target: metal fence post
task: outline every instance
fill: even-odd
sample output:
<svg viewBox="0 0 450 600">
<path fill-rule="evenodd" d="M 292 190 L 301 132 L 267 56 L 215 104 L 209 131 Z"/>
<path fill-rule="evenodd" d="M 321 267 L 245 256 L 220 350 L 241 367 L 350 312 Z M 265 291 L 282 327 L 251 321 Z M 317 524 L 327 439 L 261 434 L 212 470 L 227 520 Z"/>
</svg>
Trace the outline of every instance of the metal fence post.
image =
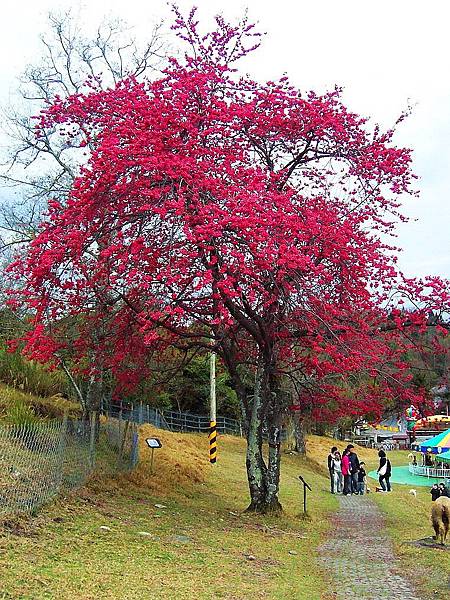
<svg viewBox="0 0 450 600">
<path fill-rule="evenodd" d="M 139 436 L 136 430 L 133 432 L 132 441 L 132 446 L 130 458 L 130 467 L 133 468 L 137 465 L 139 458 Z"/>
<path fill-rule="evenodd" d="M 97 415 L 96 411 L 92 411 L 90 418 L 90 437 L 89 456 L 90 468 L 93 469 L 95 464 L 95 437 L 96 419 L 96 415 Z"/>
<path fill-rule="evenodd" d="M 139 406 L 138 418 L 138 422 L 140 425 L 143 424 L 144 420 L 143 415 L 143 405 L 142 401 L 140 401 Z"/>
<path fill-rule="evenodd" d="M 58 467 L 60 472 L 58 479 L 58 483 L 56 491 L 59 491 L 62 485 L 64 477 L 64 463 L 66 443 L 68 423 L 68 414 L 69 413 L 65 412 L 63 418 L 61 426 L 59 441 L 58 450 Z"/>
</svg>

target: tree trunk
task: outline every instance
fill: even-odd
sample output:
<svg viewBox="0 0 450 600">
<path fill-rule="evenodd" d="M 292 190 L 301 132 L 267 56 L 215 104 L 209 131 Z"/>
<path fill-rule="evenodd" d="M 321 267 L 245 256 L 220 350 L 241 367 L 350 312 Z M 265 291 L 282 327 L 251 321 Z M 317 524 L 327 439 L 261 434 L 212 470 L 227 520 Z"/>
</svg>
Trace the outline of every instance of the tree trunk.
<svg viewBox="0 0 450 600">
<path fill-rule="evenodd" d="M 264 462 L 262 451 L 262 432 L 263 418 L 261 388 L 261 377 L 259 371 L 256 377 L 254 394 L 249 423 L 247 429 L 247 448 L 246 463 L 249 488 L 251 501 L 247 511 L 264 512 L 267 482 L 266 481 L 266 474 L 267 468 Z"/>
<path fill-rule="evenodd" d="M 296 445 L 296 451 L 303 455 L 306 455 L 306 442 L 305 425 L 305 421 L 299 414 L 298 418 L 294 418 L 294 426 Z"/>
<path fill-rule="evenodd" d="M 266 501 L 266 510 L 271 511 L 278 511 L 283 510 L 278 499 L 280 475 L 281 445 L 281 427 L 278 419 L 275 415 L 271 415 L 270 423 L 268 429 L 268 442 L 269 446 L 268 455 L 267 482 Z"/>
<path fill-rule="evenodd" d="M 269 386 L 265 384 L 267 378 L 258 370 L 255 383 L 255 390 L 247 435 L 247 472 L 251 501 L 247 510 L 260 513 L 275 512 L 283 510 L 278 499 L 280 474 L 281 438 L 280 411 L 278 405 L 278 399 L 275 392 L 271 392 Z M 263 459 L 263 429 L 264 423 L 267 427 L 269 448 L 267 463 Z"/>
</svg>

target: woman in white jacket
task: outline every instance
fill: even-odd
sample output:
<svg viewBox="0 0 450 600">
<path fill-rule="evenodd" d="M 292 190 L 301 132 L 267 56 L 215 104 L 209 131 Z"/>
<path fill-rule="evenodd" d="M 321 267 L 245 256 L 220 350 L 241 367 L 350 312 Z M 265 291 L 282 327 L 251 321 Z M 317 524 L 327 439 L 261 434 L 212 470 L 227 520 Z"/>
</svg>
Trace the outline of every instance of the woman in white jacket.
<svg viewBox="0 0 450 600">
<path fill-rule="evenodd" d="M 391 490 L 390 480 L 391 474 L 391 464 L 384 451 L 380 450 L 378 453 L 380 460 L 379 466 L 377 470 L 379 477 L 379 482 L 382 489 L 384 491 L 390 492 Z"/>
<path fill-rule="evenodd" d="M 336 451 L 333 456 L 332 463 L 334 483 L 334 488 L 336 493 L 342 493 L 343 489 L 343 478 L 341 462 L 341 456 L 339 452 L 340 451 Z"/>
</svg>

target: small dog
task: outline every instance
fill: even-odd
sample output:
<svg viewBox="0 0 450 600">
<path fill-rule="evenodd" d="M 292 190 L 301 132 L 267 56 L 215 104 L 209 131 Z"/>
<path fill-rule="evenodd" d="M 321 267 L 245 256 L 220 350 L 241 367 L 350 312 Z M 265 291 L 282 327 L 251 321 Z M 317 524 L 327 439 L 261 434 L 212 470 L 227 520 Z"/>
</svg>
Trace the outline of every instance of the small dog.
<svg viewBox="0 0 450 600">
<path fill-rule="evenodd" d="M 417 496 L 417 493 L 415 489 L 411 489 L 410 491 L 409 489 L 409 494 L 415 497 Z"/>
<path fill-rule="evenodd" d="M 443 496 L 441 496 L 432 503 L 431 518 L 432 523 L 435 533 L 434 539 L 444 545 L 445 545 L 447 535 L 449 530 L 450 522 L 450 498 Z"/>
</svg>

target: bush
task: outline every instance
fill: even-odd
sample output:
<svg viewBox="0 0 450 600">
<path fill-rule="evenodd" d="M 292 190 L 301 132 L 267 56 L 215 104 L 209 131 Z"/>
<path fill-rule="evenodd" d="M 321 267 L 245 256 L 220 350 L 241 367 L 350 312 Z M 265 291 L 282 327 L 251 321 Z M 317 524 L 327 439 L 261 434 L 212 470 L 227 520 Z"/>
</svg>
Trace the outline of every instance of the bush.
<svg viewBox="0 0 450 600">
<path fill-rule="evenodd" d="M 9 423 L 14 425 L 23 426 L 29 425 L 34 423 L 38 420 L 32 406 L 28 404 L 20 397 L 16 397 L 6 408 L 5 420 Z"/>
<path fill-rule="evenodd" d="M 55 419 L 60 419 L 66 413 L 71 417 L 78 418 L 81 413 L 80 405 L 57 395 L 47 398 L 43 398 L 26 393 L 0 383 L 0 418 L 11 422 L 15 422 L 20 419 L 20 414 L 28 413 L 28 417 L 31 418 L 31 410 L 36 420 L 41 420 L 42 418 Z M 29 407 L 30 411 L 26 408 L 22 409 L 21 406 Z"/>
<path fill-rule="evenodd" d="M 49 371 L 42 365 L 36 362 L 27 360 L 18 352 L 9 353 L 4 345 L 0 345 L 0 381 L 19 389 L 34 395 L 45 397 L 68 392 L 69 388 L 65 374 L 57 370 Z"/>
</svg>

